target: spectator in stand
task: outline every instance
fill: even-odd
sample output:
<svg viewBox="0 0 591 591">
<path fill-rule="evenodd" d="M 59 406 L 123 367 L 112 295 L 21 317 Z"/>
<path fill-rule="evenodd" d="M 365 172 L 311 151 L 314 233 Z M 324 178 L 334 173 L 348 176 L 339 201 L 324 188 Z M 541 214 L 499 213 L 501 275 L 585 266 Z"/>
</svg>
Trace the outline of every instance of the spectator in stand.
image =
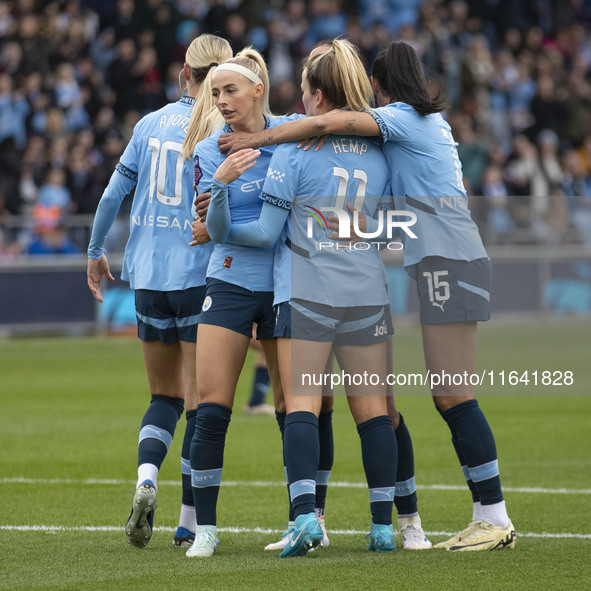
<svg viewBox="0 0 591 591">
<path fill-rule="evenodd" d="M 104 186 L 104 177 L 99 173 L 95 173 L 88 153 L 82 145 L 78 144 L 71 148 L 67 165 L 67 186 L 72 196 L 72 212 L 79 214 L 94 214 L 100 200 Z"/>
<path fill-rule="evenodd" d="M 30 112 L 30 108 L 25 98 L 18 93 L 14 92 L 13 85 L 10 75 L 6 74 L 0 74 L 0 142 L 8 138 L 13 138 L 16 149 L 20 151 L 26 147 L 26 132 L 25 121 Z"/>
<path fill-rule="evenodd" d="M 483 179 L 482 191 L 486 199 L 487 212 L 486 213 L 486 232 L 485 237 L 492 242 L 496 242 L 498 238 L 510 232 L 515 228 L 515 224 L 509 212 L 507 190 L 505 183 L 503 182 L 502 169 L 498 166 L 489 166 L 484 170 Z"/>
<path fill-rule="evenodd" d="M 474 193 L 481 194 L 482 190 L 482 178 L 484 170 L 487 164 L 488 154 L 488 148 L 485 142 L 477 136 L 472 127 L 471 121 L 468 116 L 461 114 L 457 114 L 450 118 L 452 122 L 452 126 L 456 135 L 458 143 L 458 155 L 462 164 L 462 169 L 465 181 L 467 181 L 471 189 Z"/>
<path fill-rule="evenodd" d="M 545 74 L 538 77 L 537 84 L 537 91 L 532 99 L 529 107 L 533 120 L 533 124 L 528 131 L 529 138 L 536 139 L 542 130 L 550 130 L 557 134 L 564 128 L 565 109 L 564 100 L 564 92 L 560 93 L 551 74 Z"/>
<path fill-rule="evenodd" d="M 515 137 L 525 133 L 533 143 L 543 129 L 550 129 L 558 135 L 558 159 L 572 147 L 582 153 L 586 183 L 591 180 L 591 155 L 586 157 L 586 138 L 591 132 L 591 11 L 583 2 L 545 3 L 539 11 L 529 11 L 527 3 L 417 0 L 378 0 L 347 5 L 340 0 L 284 0 L 269 6 L 261 0 L 209 0 L 205 2 L 154 0 L 52 1 L 17 0 L 0 2 L 0 140 L 13 141 L 16 154 L 23 154 L 29 142 L 42 135 L 47 145 L 39 163 L 26 163 L 24 176 L 17 165 L 13 181 L 22 186 L 7 205 L 12 209 L 27 211 L 27 198 L 38 190 L 47 167 L 63 166 L 78 130 L 94 127 L 94 144 L 88 150 L 96 173 L 112 158 L 103 155 L 106 134 L 117 129 L 127 143 L 133 122 L 148 109 L 156 109 L 176 96 L 176 82 L 168 73 L 171 64 L 182 60 L 189 40 L 198 32 L 217 32 L 241 47 L 249 39 L 263 51 L 271 73 L 271 108 L 276 112 L 295 111 L 297 102 L 292 95 L 294 76 L 304 55 L 320 39 L 345 35 L 358 46 L 367 65 L 395 37 L 411 44 L 423 61 L 427 75 L 446 93 L 450 121 L 459 114 L 468 117 L 478 143 L 497 143 L 509 155 Z M 522 158 L 517 155 L 501 164 L 509 193 L 515 184 L 515 166 Z M 12 148 L 0 154 L 2 170 L 12 170 Z M 482 191 L 465 163 L 475 195 Z M 541 176 L 544 185 L 543 173 L 538 165 L 525 185 Z M 64 135 L 67 149 L 60 138 L 56 150 L 53 142 Z"/>
<path fill-rule="evenodd" d="M 59 208 L 45 207 L 39 206 L 35 211 L 36 224 L 34 229 L 33 238 L 27 249 L 27 254 L 32 255 L 78 254 L 80 251 L 68 237 L 61 222 L 61 216 Z"/>
<path fill-rule="evenodd" d="M 558 137 L 554 131 L 548 129 L 540 132 L 537 138 L 537 143 L 539 152 L 538 165 L 533 174 L 531 188 L 532 210 L 532 215 L 536 218 L 544 218 L 547 216 L 551 201 L 550 196 L 555 195 L 562 182 L 562 172 L 558 158 Z"/>
<path fill-rule="evenodd" d="M 304 50 L 307 55 L 317 43 L 322 40 L 328 38 L 336 38 L 345 33 L 347 25 L 347 16 L 342 12 L 339 0 L 311 0 L 309 10 L 311 16 L 308 28 L 303 37 Z"/>
<path fill-rule="evenodd" d="M 117 117 L 121 118 L 125 112 L 137 106 L 139 102 L 139 88 L 141 84 L 141 73 L 136 67 L 137 61 L 137 50 L 134 42 L 132 38 L 128 37 L 120 40 L 117 45 L 117 57 L 112 63 L 109 69 L 108 78 L 111 87 L 115 93 L 116 97 L 114 108 Z"/>
<path fill-rule="evenodd" d="M 61 214 L 62 217 L 70 212 L 72 202 L 70 190 L 67 188 L 65 183 L 66 179 L 64 170 L 61 168 L 51 168 L 48 172 L 44 183 L 40 189 L 38 199 L 38 204 L 45 208 L 57 208 Z"/>
</svg>

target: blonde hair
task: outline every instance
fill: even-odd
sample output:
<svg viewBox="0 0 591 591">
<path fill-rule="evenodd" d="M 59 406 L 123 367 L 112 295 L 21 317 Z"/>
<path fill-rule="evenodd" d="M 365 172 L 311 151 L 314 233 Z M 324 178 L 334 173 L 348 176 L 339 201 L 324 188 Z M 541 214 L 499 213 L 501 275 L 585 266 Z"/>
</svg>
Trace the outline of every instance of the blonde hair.
<svg viewBox="0 0 591 591">
<path fill-rule="evenodd" d="M 211 76 L 217 65 L 232 58 L 232 50 L 228 41 L 214 35 L 203 34 L 192 41 L 186 52 L 185 61 L 191 68 L 191 78 L 189 84 L 200 85 L 191 114 L 186 137 L 183 144 L 183 155 L 187 158 L 191 158 L 196 144 L 215 130 L 223 127 L 223 118 L 215 107 L 211 90 Z"/>
<path fill-rule="evenodd" d="M 268 71 L 264 59 L 260 53 L 252 47 L 248 46 L 238 53 L 232 59 L 226 60 L 230 63 L 234 63 L 245 67 L 255 73 L 261 80 L 263 84 L 263 94 L 261 98 L 261 111 L 264 115 L 274 117 L 270 110 L 269 103 L 269 91 L 270 89 Z"/>
<path fill-rule="evenodd" d="M 360 111 L 369 110 L 374 104 L 374 94 L 368 77 L 356 47 L 348 41 L 343 39 L 336 39 L 329 43 L 330 49 L 313 57 L 306 62 L 307 80 L 312 92 L 320 89 L 326 99 L 333 108 Z"/>
</svg>

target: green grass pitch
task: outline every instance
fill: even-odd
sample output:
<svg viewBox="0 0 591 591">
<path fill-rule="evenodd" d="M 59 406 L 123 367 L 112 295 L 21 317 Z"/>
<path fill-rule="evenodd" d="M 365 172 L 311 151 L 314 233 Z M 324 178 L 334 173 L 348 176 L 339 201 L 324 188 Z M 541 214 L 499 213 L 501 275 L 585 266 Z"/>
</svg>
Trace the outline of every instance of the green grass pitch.
<svg viewBox="0 0 591 591">
<path fill-rule="evenodd" d="M 147 385 L 138 342 L 133 338 L 57 338 L 0 340 L 0 590 L 41 590 L 263 590 L 516 590 L 591 589 L 591 323 L 586 320 L 520 325 L 493 323 L 482 327 L 478 370 L 495 372 L 573 371 L 573 386 L 492 385 L 476 389 L 495 434 L 507 507 L 519 534 L 516 550 L 458 555 L 439 550 L 374 554 L 364 550 L 370 518 L 357 434 L 343 398 L 337 397 L 334 416 L 335 459 L 325 516 L 331 545 L 299 559 L 281 560 L 262 549 L 286 523 L 287 502 L 278 429 L 272 417 L 246 417 L 241 410 L 248 396 L 252 371 L 250 359 L 241 380 L 226 446 L 224 471 L 218 514 L 221 543 L 213 559 L 189 559 L 170 543 L 180 507 L 180 450 L 184 424 L 183 418 L 161 473 L 154 535 L 147 548 L 140 550 L 127 545 L 123 529 L 135 485 L 137 440 L 140 421 L 148 401 Z M 471 502 L 446 429 L 424 388 L 396 388 L 397 402 L 413 436 L 421 517 L 433 543 L 464 527 L 471 519 Z M 395 342 L 396 372 L 418 372 L 424 370 L 418 328 L 410 326 L 399 329 Z"/>
</svg>

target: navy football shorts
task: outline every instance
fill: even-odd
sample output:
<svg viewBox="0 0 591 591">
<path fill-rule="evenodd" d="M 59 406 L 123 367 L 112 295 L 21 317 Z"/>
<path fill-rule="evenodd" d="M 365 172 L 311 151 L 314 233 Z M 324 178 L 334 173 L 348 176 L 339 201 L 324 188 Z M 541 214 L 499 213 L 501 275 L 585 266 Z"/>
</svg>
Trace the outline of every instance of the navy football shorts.
<svg viewBox="0 0 591 591">
<path fill-rule="evenodd" d="M 165 344 L 179 341 L 196 342 L 197 326 L 200 320 L 200 313 L 205 293 L 205 285 L 184 290 L 169 291 L 135 290 L 135 304 L 138 329 L 138 337 L 143 341 L 160 341 Z"/>
<path fill-rule="evenodd" d="M 276 306 L 276 319 L 275 336 L 317 342 L 333 342 L 336 346 L 367 345 L 385 341 L 392 332 L 391 314 L 389 306 L 367 306 L 335 307 L 308 301 L 295 299 L 290 302 L 285 302 Z"/>
<path fill-rule="evenodd" d="M 487 321 L 490 317 L 490 293 L 492 281 L 492 265 L 488 257 L 469 261 L 454 260 L 441 257 L 426 257 L 418 263 L 408 268 L 409 274 L 416 279 L 420 304 L 420 319 L 422 324 L 440 324 L 471 321 Z"/>
<path fill-rule="evenodd" d="M 257 340 L 273 339 L 275 320 L 273 309 L 273 292 L 254 292 L 237 285 L 213 278 L 207 278 L 206 291 L 201 313 L 200 323 L 224 327 L 247 336 L 252 337 L 253 323 L 257 323 Z"/>
</svg>

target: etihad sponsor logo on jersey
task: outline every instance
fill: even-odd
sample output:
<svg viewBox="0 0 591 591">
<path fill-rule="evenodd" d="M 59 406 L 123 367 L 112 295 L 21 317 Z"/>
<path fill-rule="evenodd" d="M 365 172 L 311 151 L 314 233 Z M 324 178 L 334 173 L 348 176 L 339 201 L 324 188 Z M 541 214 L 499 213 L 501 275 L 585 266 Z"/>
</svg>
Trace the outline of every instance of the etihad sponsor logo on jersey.
<svg viewBox="0 0 591 591">
<path fill-rule="evenodd" d="M 261 179 L 257 179 L 257 180 L 241 184 L 241 188 L 242 192 L 247 192 L 245 193 L 256 191 L 260 191 L 262 188 L 265 179 Z"/>
<path fill-rule="evenodd" d="M 192 224 L 190 220 L 182 220 L 182 225 L 178 218 L 161 215 L 157 216 L 151 215 L 146 215 L 142 216 L 132 216 L 132 225 L 137 226 L 166 228 L 192 231 Z"/>
<path fill-rule="evenodd" d="M 286 175 L 286 174 L 281 172 L 278 170 L 274 169 L 270 166 L 267 171 L 267 176 L 273 180 L 275 180 L 282 183 Z"/>
</svg>

